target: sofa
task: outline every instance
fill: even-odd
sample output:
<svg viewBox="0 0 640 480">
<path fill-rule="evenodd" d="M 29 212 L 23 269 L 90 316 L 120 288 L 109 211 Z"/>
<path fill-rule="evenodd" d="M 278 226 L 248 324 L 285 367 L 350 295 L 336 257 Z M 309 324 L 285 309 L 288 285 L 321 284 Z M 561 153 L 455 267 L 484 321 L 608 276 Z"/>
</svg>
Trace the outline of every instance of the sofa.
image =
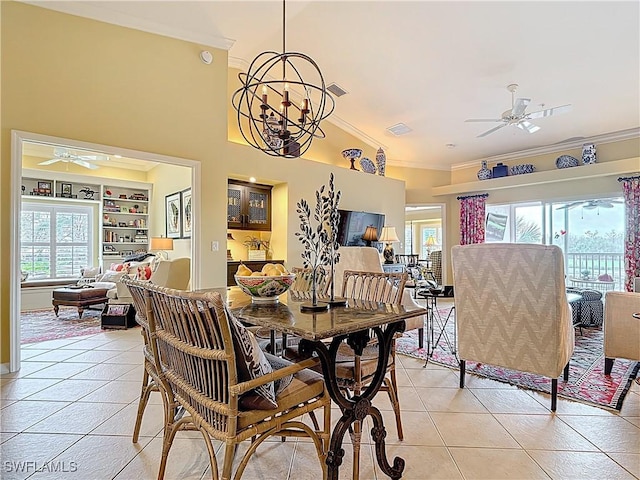
<svg viewBox="0 0 640 480">
<path fill-rule="evenodd" d="M 131 262 L 125 267 L 119 270 L 108 270 L 97 278 L 92 284 L 95 288 L 108 288 L 107 297 L 110 304 L 133 304 L 133 300 L 127 286 L 119 280 L 126 275 L 130 278 L 136 278 L 140 280 L 147 280 L 160 286 L 182 290 L 188 290 L 190 283 L 190 258 L 183 257 L 170 260 L 159 260 L 155 266 L 150 262 Z"/>
</svg>

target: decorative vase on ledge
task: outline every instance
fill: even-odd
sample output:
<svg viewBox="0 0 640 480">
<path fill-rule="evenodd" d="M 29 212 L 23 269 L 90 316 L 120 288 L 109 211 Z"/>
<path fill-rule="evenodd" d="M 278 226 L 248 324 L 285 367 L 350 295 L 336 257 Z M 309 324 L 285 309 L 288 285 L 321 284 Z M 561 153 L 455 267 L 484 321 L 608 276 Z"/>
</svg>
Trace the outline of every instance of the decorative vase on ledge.
<svg viewBox="0 0 640 480">
<path fill-rule="evenodd" d="M 481 165 L 482 165 L 481 169 L 477 172 L 477 178 L 480 180 L 484 180 L 491 179 L 493 175 L 491 170 L 487 168 L 487 161 L 483 160 Z"/>
</svg>

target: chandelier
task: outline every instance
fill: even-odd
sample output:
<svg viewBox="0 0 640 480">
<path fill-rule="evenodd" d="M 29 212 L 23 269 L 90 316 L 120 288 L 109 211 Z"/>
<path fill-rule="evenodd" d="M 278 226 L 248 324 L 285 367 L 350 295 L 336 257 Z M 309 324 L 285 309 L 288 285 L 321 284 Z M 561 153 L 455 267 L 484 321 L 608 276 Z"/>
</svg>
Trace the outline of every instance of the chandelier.
<svg viewBox="0 0 640 480">
<path fill-rule="evenodd" d="M 299 157 L 306 152 L 314 138 L 324 138 L 325 134 L 320 127 L 320 122 L 328 117 L 335 109 L 335 102 L 332 96 L 326 91 L 324 79 L 316 62 L 307 55 L 297 52 L 287 52 L 285 46 L 285 0 L 283 0 L 283 21 L 282 53 L 267 51 L 260 53 L 251 63 L 247 72 L 238 74 L 242 86 L 233 94 L 232 104 L 237 113 L 238 126 L 243 137 L 252 146 L 272 156 L 291 158 Z M 302 76 L 302 71 L 307 75 L 307 82 Z M 277 70 L 281 66 L 280 80 Z"/>
</svg>

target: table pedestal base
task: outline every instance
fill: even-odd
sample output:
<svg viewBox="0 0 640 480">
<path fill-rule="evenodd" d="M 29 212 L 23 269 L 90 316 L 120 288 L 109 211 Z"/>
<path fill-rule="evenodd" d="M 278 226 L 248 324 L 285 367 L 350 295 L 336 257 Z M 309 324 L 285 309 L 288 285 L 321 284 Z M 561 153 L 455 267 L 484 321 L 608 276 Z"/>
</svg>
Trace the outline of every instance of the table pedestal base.
<svg viewBox="0 0 640 480">
<path fill-rule="evenodd" d="M 386 372 L 392 342 L 395 334 L 404 331 L 405 322 L 401 321 L 386 325 L 386 328 L 376 327 L 372 329 L 377 338 L 379 347 L 377 368 L 372 381 L 359 396 L 349 398 L 344 395 L 339 386 L 335 368 L 337 352 L 340 344 L 344 339 L 359 357 L 371 338 L 369 330 L 334 337 L 329 347 L 320 341 L 301 340 L 299 346 L 300 355 L 309 356 L 315 352 L 319 357 L 329 394 L 334 402 L 340 407 L 342 414 L 332 432 L 327 457 L 327 479 L 337 480 L 339 468 L 342 463 L 345 452 L 342 446 L 345 434 L 355 421 L 362 422 L 367 416 L 371 416 L 374 425 L 371 431 L 371 436 L 375 443 L 376 459 L 381 470 L 392 479 L 400 479 L 405 466 L 404 458 L 394 457 L 392 465 L 388 462 L 385 447 L 386 431 L 381 413 L 371 402 L 381 386 Z"/>
</svg>

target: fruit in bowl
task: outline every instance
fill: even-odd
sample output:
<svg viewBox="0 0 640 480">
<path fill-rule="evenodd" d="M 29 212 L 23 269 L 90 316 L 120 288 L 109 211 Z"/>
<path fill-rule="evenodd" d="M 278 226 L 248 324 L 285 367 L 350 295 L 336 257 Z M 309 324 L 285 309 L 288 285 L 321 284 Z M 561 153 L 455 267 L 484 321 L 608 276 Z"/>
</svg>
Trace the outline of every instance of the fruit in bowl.
<svg viewBox="0 0 640 480">
<path fill-rule="evenodd" d="M 296 275 L 288 272 L 283 265 L 279 264 L 266 263 L 260 272 L 253 272 L 243 264 L 240 265 L 237 272 L 234 277 L 237 284 L 245 294 L 252 296 L 252 303 L 278 303 L 278 296 L 284 293 L 290 288 L 294 281 Z"/>
</svg>

